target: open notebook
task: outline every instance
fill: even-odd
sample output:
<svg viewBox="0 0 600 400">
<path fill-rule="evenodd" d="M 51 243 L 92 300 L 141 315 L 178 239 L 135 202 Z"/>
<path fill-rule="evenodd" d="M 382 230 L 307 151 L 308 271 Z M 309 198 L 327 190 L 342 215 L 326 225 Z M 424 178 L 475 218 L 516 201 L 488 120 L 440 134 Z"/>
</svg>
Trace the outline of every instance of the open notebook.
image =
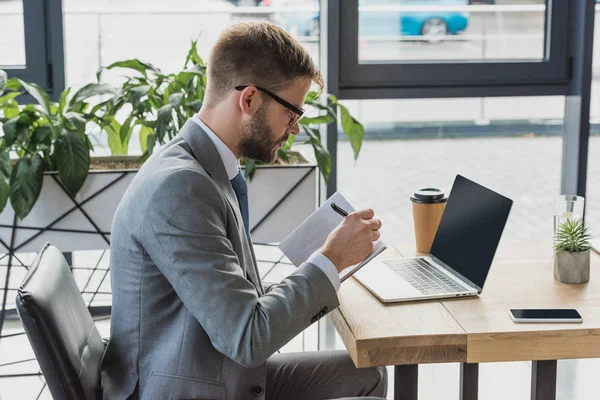
<svg viewBox="0 0 600 400">
<path fill-rule="evenodd" d="M 332 201 L 349 213 L 356 211 L 343 196 L 337 191 L 318 209 L 314 212 L 299 226 L 284 239 L 278 246 L 289 260 L 297 267 L 307 260 L 314 252 L 323 246 L 329 234 L 342 222 L 344 217 L 335 212 L 331 206 Z M 374 258 L 384 250 L 386 246 L 380 238 L 374 245 L 374 251 L 362 262 L 344 269 L 340 274 L 340 278 L 342 282 L 355 272 Z"/>
</svg>

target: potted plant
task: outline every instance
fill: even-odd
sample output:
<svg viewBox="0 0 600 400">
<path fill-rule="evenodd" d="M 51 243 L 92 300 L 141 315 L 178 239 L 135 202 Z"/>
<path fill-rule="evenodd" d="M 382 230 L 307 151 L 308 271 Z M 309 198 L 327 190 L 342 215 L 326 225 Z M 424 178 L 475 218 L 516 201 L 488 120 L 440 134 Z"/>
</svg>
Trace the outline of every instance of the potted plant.
<svg viewBox="0 0 600 400">
<path fill-rule="evenodd" d="M 98 179 L 87 179 L 90 168 L 104 168 L 90 158 L 93 146 L 88 136 L 88 126 L 93 116 L 91 103 L 100 96 L 113 94 L 115 89 L 108 85 L 87 84 L 78 90 L 67 89 L 62 93 L 58 102 L 51 102 L 47 93 L 39 86 L 14 78 L 7 80 L 0 94 L 0 119 L 3 135 L 0 146 L 0 238 L 8 253 L 38 251 L 42 244 L 51 236 L 54 243 L 66 252 L 75 250 L 96 249 L 101 242 L 106 248 L 110 231 L 110 222 L 105 220 L 103 213 L 111 204 L 104 192 L 108 186 L 115 186 L 110 176 L 104 175 Z M 37 104 L 20 104 L 19 100 L 28 94 Z M 45 200 L 38 203 L 40 196 Z M 94 205 L 102 205 L 100 210 Z"/>
<path fill-rule="evenodd" d="M 134 131 L 138 130 L 143 160 L 152 153 L 156 144 L 163 144 L 173 138 L 179 131 L 182 125 L 198 111 L 202 105 L 206 86 L 206 65 L 197 52 L 196 41 L 192 42 L 181 71 L 177 73 L 165 74 L 158 68 L 149 63 L 134 59 L 116 62 L 97 71 L 97 80 L 101 83 L 103 72 L 117 68 L 129 70 L 132 74 L 125 75 L 123 84 L 117 90 L 113 97 L 94 108 L 100 114 L 95 120 L 107 135 L 112 154 L 127 154 L 130 140 Z M 299 122 L 301 129 L 307 136 L 305 143 L 311 145 L 323 177 L 326 181 L 331 171 L 331 155 L 321 144 L 320 126 L 336 122 L 335 107 L 339 110 L 343 132 L 349 137 L 356 159 L 359 154 L 364 134 L 364 128 L 334 96 L 328 96 L 329 105 L 323 105 L 317 92 L 311 91 L 306 98 L 305 105 L 313 115 L 302 118 Z M 302 157 L 291 149 L 296 137 L 291 135 L 288 142 L 278 152 L 278 162 L 283 163 L 302 161 Z M 256 166 L 261 164 L 251 159 L 242 160 L 246 168 L 246 175 L 251 181 Z M 127 114 L 122 124 L 117 121 L 117 114 Z"/>
<path fill-rule="evenodd" d="M 193 43 L 185 61 L 183 70 L 175 74 L 165 74 L 150 64 L 136 60 L 118 61 L 105 69 L 125 68 L 135 72 L 118 88 L 107 84 L 90 83 L 80 88 L 66 88 L 57 102 L 50 101 L 48 94 L 37 85 L 13 78 L 7 79 L 6 73 L 0 69 L 0 129 L 3 133 L 0 143 L 0 245 L 7 260 L 6 278 L 0 288 L 8 289 L 11 267 L 21 263 L 16 253 L 35 253 L 47 242 L 51 242 L 64 252 L 83 250 L 105 250 L 109 248 L 112 217 L 121 198 L 142 163 L 156 148 L 176 135 L 182 124 L 200 108 L 206 85 L 205 67 Z M 260 165 L 252 160 L 243 160 L 245 172 L 249 179 L 250 218 L 254 242 L 268 242 L 281 240 L 316 208 L 319 166 L 325 180 L 331 171 L 331 156 L 321 144 L 319 126 L 337 121 L 332 107 L 338 107 L 343 130 L 349 137 L 357 158 L 364 134 L 363 128 L 335 98 L 329 97 L 329 105 L 322 105 L 315 93 L 310 93 L 307 102 L 317 113 L 301 120 L 301 127 L 314 151 L 317 163 L 300 164 L 303 157 L 292 149 L 295 136 L 279 151 L 279 166 Z M 112 157 L 91 158 L 94 147 L 89 135 L 99 128 L 106 134 Z M 143 156 L 127 156 L 129 142 L 134 133 L 139 135 Z M 4 290 L 0 312 L 0 337 L 7 310 L 9 290 Z"/>
<path fill-rule="evenodd" d="M 11 251 L 36 251 L 52 234 L 52 242 L 64 251 L 103 249 L 108 248 L 111 220 L 116 206 L 141 163 L 160 145 L 166 143 L 176 135 L 183 124 L 201 107 L 206 86 L 206 67 L 196 50 L 196 42 L 192 42 L 181 72 L 166 74 L 152 65 L 135 59 L 120 61 L 98 71 L 98 83 L 90 83 L 77 90 L 69 87 L 62 93 L 58 102 L 51 102 L 46 92 L 37 85 L 0 76 L 0 121 L 4 135 L 0 147 L 0 209 L 0 229 L 0 238 Z M 251 228 L 255 242 L 271 242 L 281 240 L 317 208 L 318 170 L 326 180 L 331 170 L 331 156 L 321 144 L 319 127 L 336 121 L 335 106 L 339 111 L 343 130 L 348 135 L 357 158 L 365 130 L 333 96 L 329 96 L 329 104 L 322 104 L 316 92 L 310 92 L 305 103 L 314 111 L 300 121 L 301 128 L 314 151 L 316 164 L 306 162 L 302 155 L 292 149 L 296 137 L 292 134 L 289 141 L 278 151 L 278 165 L 262 165 L 250 159 L 242 160 L 249 183 Z M 106 137 L 112 155 L 107 161 L 89 157 L 94 148 L 89 133 L 99 129 Z M 104 70 L 126 69 L 130 73 L 119 87 L 100 83 Z M 139 135 L 142 156 L 127 156 L 130 140 L 134 134 Z M 37 104 L 19 104 L 23 94 L 28 94 Z M 14 236 L 13 230 L 24 227 Z"/>
<path fill-rule="evenodd" d="M 591 237 L 586 226 L 578 219 L 568 219 L 560 224 L 555 239 L 555 250 L 554 275 L 555 279 L 565 283 L 584 283 L 589 281 L 590 271 L 590 254 L 591 246 L 589 241 Z"/>
<path fill-rule="evenodd" d="M 317 92 L 309 92 L 305 103 L 310 112 L 298 122 L 302 131 L 306 136 L 305 144 L 312 146 L 317 164 L 309 163 L 301 154 L 291 148 L 297 137 L 291 134 L 288 141 L 278 152 L 278 161 L 273 165 L 265 165 L 251 159 L 241 159 L 249 184 L 250 228 L 255 242 L 279 242 L 317 208 L 318 170 L 326 181 L 331 171 L 331 155 L 322 145 L 319 127 L 337 121 L 334 107 L 338 108 L 343 130 L 350 140 L 357 159 L 364 134 L 364 128 L 334 96 L 328 96 L 329 104 L 322 104 Z M 108 143 L 113 154 L 127 154 L 130 141 L 135 132 L 139 137 L 143 160 L 150 156 L 156 147 L 172 139 L 179 131 L 185 122 L 199 110 L 202 104 L 206 87 L 206 66 L 196 49 L 196 42 L 192 41 L 181 72 L 166 74 L 151 64 L 135 59 L 116 62 L 98 71 L 97 78 L 100 83 L 106 71 L 125 70 L 123 82 L 112 97 L 95 108 L 95 121 L 108 137 Z M 119 124 L 118 115 L 125 121 Z"/>
</svg>

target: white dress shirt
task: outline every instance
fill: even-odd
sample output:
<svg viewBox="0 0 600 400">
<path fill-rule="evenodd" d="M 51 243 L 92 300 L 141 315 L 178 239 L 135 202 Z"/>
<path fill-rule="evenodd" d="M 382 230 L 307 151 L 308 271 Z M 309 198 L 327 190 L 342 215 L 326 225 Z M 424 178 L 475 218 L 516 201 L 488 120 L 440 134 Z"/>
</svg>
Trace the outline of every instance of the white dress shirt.
<svg viewBox="0 0 600 400">
<path fill-rule="evenodd" d="M 196 123 L 205 131 L 217 149 L 225 167 L 229 180 L 232 180 L 240 171 L 240 165 L 238 160 L 234 154 L 220 138 L 195 114 L 192 119 Z M 325 256 L 318 252 L 316 252 L 311 255 L 307 261 L 315 265 L 323 271 L 337 291 L 339 290 L 341 283 L 338 271 L 332 262 Z"/>
</svg>

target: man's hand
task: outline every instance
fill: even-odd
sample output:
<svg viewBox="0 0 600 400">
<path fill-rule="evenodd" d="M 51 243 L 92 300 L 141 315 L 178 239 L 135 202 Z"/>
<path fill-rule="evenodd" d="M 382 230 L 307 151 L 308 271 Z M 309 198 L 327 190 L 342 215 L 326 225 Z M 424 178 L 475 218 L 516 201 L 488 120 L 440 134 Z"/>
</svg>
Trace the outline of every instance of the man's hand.
<svg viewBox="0 0 600 400">
<path fill-rule="evenodd" d="M 380 236 L 379 230 L 382 225 L 381 221 L 374 218 L 374 212 L 371 208 L 354 212 L 345 217 L 343 222 L 329 235 L 325 243 L 319 252 L 328 258 L 335 266 L 339 272 L 348 267 L 364 260 L 373 250 L 373 242 L 378 240 Z"/>
</svg>

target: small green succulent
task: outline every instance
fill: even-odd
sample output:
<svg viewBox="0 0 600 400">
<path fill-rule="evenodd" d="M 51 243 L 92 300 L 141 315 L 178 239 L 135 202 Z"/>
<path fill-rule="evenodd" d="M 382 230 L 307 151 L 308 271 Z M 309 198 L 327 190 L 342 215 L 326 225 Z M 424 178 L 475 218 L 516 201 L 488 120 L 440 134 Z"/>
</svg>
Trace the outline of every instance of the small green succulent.
<svg viewBox="0 0 600 400">
<path fill-rule="evenodd" d="M 555 238 L 555 250 L 558 252 L 566 252 L 573 253 L 586 252 L 590 250 L 591 246 L 589 241 L 591 237 L 587 228 L 580 219 L 568 219 L 559 225 L 559 228 Z"/>
</svg>

